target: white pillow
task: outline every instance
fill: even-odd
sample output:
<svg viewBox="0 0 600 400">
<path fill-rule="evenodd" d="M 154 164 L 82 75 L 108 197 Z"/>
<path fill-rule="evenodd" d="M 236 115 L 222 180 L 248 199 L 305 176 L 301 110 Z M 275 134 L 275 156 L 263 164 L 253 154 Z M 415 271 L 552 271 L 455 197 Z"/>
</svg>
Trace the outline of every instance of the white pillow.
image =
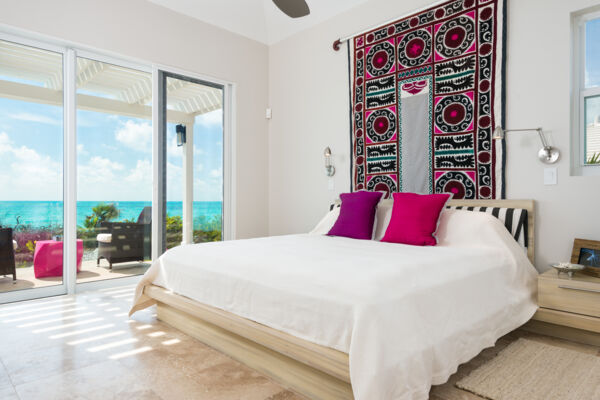
<svg viewBox="0 0 600 400">
<path fill-rule="evenodd" d="M 393 205 L 393 201 L 380 201 L 377 208 L 375 221 L 374 226 L 374 231 L 373 240 L 380 241 L 384 236 L 390 221 L 392 212 Z"/>
<path fill-rule="evenodd" d="M 444 209 L 440 215 L 438 229 L 436 234 L 439 245 L 446 246 L 471 246 L 478 241 L 477 237 L 483 237 L 491 232 L 497 237 L 498 233 L 492 232 L 499 232 L 500 236 L 507 236 L 512 237 L 508 231 L 499 219 L 487 213 L 461 210 Z M 516 243 L 513 237 L 513 242 Z M 505 241 L 510 243 L 510 240 Z"/>
<path fill-rule="evenodd" d="M 325 215 L 319 222 L 312 231 L 309 232 L 309 234 L 318 235 L 326 235 L 334 225 L 339 215 L 340 211 L 340 207 L 335 207 Z"/>
<path fill-rule="evenodd" d="M 111 243 L 112 241 L 112 234 L 106 233 L 102 233 L 97 235 L 96 239 L 98 242 L 107 243 Z"/>
</svg>

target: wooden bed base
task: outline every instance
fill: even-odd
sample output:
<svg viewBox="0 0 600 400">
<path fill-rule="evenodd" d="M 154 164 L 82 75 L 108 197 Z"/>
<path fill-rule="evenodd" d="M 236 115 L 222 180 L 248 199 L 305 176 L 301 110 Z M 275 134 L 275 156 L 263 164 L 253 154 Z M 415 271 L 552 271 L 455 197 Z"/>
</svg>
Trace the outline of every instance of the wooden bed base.
<svg viewBox="0 0 600 400">
<path fill-rule="evenodd" d="M 353 399 L 349 373 L 348 354 L 303 340 L 252 321 L 173 293 L 163 288 L 152 285 L 144 288 L 144 293 L 157 301 L 157 318 L 225 354 L 270 377 L 283 386 L 293 390 L 311 399 Z"/>
<path fill-rule="evenodd" d="M 225 354 L 270 377 L 283 386 L 293 390 L 311 399 L 353 399 L 349 370 L 349 354 L 318 345 L 222 310 L 212 307 L 173 293 L 161 287 L 151 285 L 144 288 L 145 294 L 157 301 L 157 318 Z M 534 219 L 535 213 L 533 200 L 452 200 L 449 205 L 525 208 L 529 213 L 528 229 L 529 237 L 528 256 L 533 263 L 534 255 Z"/>
</svg>

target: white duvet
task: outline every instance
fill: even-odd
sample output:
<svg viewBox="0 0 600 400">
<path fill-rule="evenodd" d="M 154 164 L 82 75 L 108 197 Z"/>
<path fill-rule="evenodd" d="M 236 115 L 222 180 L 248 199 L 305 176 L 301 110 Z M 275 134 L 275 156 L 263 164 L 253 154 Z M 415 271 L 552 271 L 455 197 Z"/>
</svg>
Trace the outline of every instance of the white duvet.
<svg viewBox="0 0 600 400">
<path fill-rule="evenodd" d="M 431 385 L 444 383 L 460 364 L 468 361 L 503 335 L 515 329 L 530 319 L 537 307 L 534 301 L 537 273 L 521 248 L 497 219 L 487 214 L 465 211 L 443 211 L 438 233 L 439 245 L 434 247 L 421 247 L 307 234 L 181 246 L 170 250 L 153 263 L 138 287 L 132 313 L 151 304 L 152 300 L 143 295 L 143 287 L 152 283 L 169 289 L 176 293 L 252 320 L 318 344 L 349 353 L 351 379 L 354 395 L 359 400 L 386 399 L 427 399 Z"/>
</svg>

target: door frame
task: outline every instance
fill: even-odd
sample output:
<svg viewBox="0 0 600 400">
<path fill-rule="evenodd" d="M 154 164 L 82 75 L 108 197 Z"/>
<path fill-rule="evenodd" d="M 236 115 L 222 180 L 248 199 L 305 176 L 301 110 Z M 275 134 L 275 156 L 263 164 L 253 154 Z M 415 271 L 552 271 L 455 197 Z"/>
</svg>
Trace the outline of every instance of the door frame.
<svg viewBox="0 0 600 400">
<path fill-rule="evenodd" d="M 24 36 L 16 35 L 10 32 L 0 31 L 0 40 L 11 42 L 20 45 L 32 47 L 57 53 L 62 55 L 63 91 L 63 134 L 62 139 L 63 145 L 62 172 L 62 182 L 63 224 L 63 230 L 66 231 L 68 222 L 67 197 L 67 152 L 70 144 L 67 141 L 67 125 L 68 121 L 67 102 L 67 91 L 65 87 L 69 65 L 68 49 L 66 47 Z M 29 288 L 0 293 L 0 304 L 22 301 L 45 297 L 61 295 L 67 294 L 69 281 L 68 270 L 65 266 L 68 255 L 67 248 L 63 239 L 63 278 L 60 284 L 50 286 L 35 288 Z"/>
<path fill-rule="evenodd" d="M 76 283 L 76 229 L 77 185 L 76 62 L 78 56 L 152 73 L 152 124 L 153 128 L 152 149 L 153 192 L 152 196 L 152 259 L 156 260 L 159 255 L 158 230 L 163 223 L 157 214 L 160 202 L 158 189 L 161 170 L 158 157 L 161 148 L 166 151 L 165 145 L 159 147 L 159 112 L 158 101 L 159 71 L 169 74 L 190 78 L 203 84 L 216 85 L 223 88 L 223 234 L 223 240 L 231 240 L 236 238 L 236 106 L 236 94 L 237 86 L 234 82 L 162 64 L 119 55 L 106 51 L 16 28 L 0 23 L 0 39 L 23 45 L 35 47 L 63 54 L 63 216 L 64 242 L 63 261 L 63 282 L 59 285 L 0 293 L 0 304 L 66 294 L 72 294 L 89 290 L 134 284 L 140 281 L 142 276 L 137 276 L 82 283 Z"/>
<path fill-rule="evenodd" d="M 233 83 L 204 76 L 172 67 L 155 65 L 153 69 L 153 93 L 158 94 L 153 99 L 153 180 L 154 184 L 153 197 L 152 220 L 164 221 L 166 214 L 166 103 L 166 93 L 164 89 L 168 77 L 179 79 L 202 85 L 218 88 L 223 91 L 223 189 L 222 212 L 222 240 L 231 240 L 236 238 L 235 225 L 235 206 L 236 202 L 235 183 L 235 151 L 235 114 L 234 103 L 236 87 Z M 165 224 L 152 224 L 152 259 L 156 260 L 166 249 L 165 238 Z M 193 162 L 185 165 L 187 175 L 193 174 Z M 190 193 L 194 190 L 192 181 L 192 188 L 187 189 Z M 191 199 L 183 199 L 184 205 Z M 188 185 L 190 181 L 184 181 L 183 185 Z"/>
</svg>

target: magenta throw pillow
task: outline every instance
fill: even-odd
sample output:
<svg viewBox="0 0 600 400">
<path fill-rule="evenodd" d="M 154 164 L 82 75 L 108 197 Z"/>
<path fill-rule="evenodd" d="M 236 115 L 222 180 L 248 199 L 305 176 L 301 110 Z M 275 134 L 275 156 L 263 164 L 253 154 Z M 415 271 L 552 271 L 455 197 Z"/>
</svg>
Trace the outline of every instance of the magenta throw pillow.
<svg viewBox="0 0 600 400">
<path fill-rule="evenodd" d="M 329 236 L 339 236 L 351 238 L 368 240 L 372 238 L 373 228 L 376 211 L 376 208 L 382 196 L 381 192 L 358 191 L 351 193 L 345 193 L 340 195 L 341 203 L 340 213 L 334 225 L 328 233 Z"/>
<path fill-rule="evenodd" d="M 437 240 L 435 236 L 440 215 L 450 197 L 450 194 L 441 194 L 421 195 L 413 193 L 393 193 L 393 205 L 391 218 L 385 234 L 381 241 L 383 242 L 398 243 L 421 246 L 433 246 L 437 244 Z"/>
</svg>

